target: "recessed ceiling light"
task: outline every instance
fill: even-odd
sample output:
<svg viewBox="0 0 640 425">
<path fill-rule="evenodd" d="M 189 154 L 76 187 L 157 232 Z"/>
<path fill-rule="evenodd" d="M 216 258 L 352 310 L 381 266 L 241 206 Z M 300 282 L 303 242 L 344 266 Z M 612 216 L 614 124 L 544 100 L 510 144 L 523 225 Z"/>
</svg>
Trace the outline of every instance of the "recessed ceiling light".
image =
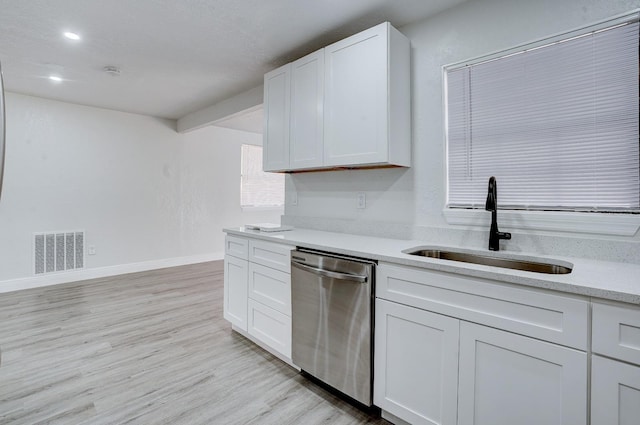
<svg viewBox="0 0 640 425">
<path fill-rule="evenodd" d="M 64 80 L 61 77 L 52 75 L 51 76 L 47 77 L 51 80 L 55 82 L 61 82 Z"/>
<path fill-rule="evenodd" d="M 75 41 L 80 40 L 80 36 L 76 33 L 72 32 L 64 32 L 63 36 L 64 35 L 67 39 L 73 40 Z"/>
</svg>

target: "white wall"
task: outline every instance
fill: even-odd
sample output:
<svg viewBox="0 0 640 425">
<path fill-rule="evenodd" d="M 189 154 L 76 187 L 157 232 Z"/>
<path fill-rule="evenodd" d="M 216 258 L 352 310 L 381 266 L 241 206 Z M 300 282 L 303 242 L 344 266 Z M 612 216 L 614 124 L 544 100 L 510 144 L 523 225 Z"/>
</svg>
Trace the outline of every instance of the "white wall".
<svg viewBox="0 0 640 425">
<path fill-rule="evenodd" d="M 486 247 L 485 232 L 478 229 L 447 225 L 441 212 L 445 204 L 444 133 L 443 127 L 442 66 L 501 50 L 581 26 L 640 7 L 640 0 L 624 0 L 612 1 L 589 0 L 472 0 L 426 20 L 399 29 L 412 41 L 412 133 L 413 165 L 411 169 L 390 169 L 293 174 L 287 184 L 287 203 L 284 221 L 293 224 L 339 230 L 346 229 L 397 237 L 436 238 L 439 242 L 470 243 Z M 550 252 L 555 243 L 555 252 L 572 251 L 565 254 L 599 256 L 596 252 L 600 240 L 609 241 L 606 249 L 613 249 L 612 258 L 622 251 L 636 250 L 630 255 L 640 261 L 640 234 L 633 237 L 611 237 L 582 234 L 560 235 L 571 239 L 548 241 L 528 236 L 536 232 L 519 231 L 507 245 L 512 250 L 535 249 Z M 356 194 L 361 191 L 367 193 L 367 210 L 356 209 Z M 298 206 L 290 205 L 293 190 L 298 193 Z M 394 223 L 381 228 L 379 221 L 389 221 Z M 373 223 L 367 227 L 367 219 Z"/>
<path fill-rule="evenodd" d="M 149 267 L 162 264 L 165 259 L 173 259 L 173 263 L 208 258 L 220 258 L 224 248 L 223 227 L 237 226 L 250 221 L 280 221 L 280 211 L 242 212 L 239 206 L 240 149 L 242 143 L 261 144 L 261 135 L 216 127 L 209 127 L 184 135 L 175 132 L 175 122 L 144 116 L 70 104 L 7 92 L 6 102 L 7 124 L 6 164 L 3 193 L 0 202 L 0 290 L 4 281 L 32 276 L 32 232 L 82 230 L 86 232 L 86 245 L 96 245 L 96 255 L 85 257 L 85 269 L 107 268 L 116 274 L 122 265 L 144 263 Z"/>
</svg>

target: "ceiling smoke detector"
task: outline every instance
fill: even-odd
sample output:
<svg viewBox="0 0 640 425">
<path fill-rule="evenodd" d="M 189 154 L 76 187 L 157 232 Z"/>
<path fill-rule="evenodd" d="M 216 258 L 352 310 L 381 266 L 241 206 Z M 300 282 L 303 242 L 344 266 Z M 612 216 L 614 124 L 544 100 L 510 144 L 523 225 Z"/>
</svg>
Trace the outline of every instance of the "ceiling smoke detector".
<svg viewBox="0 0 640 425">
<path fill-rule="evenodd" d="M 119 67 L 115 66 L 105 66 L 103 69 L 103 71 L 109 75 L 114 77 L 119 76 L 121 72 Z"/>
</svg>

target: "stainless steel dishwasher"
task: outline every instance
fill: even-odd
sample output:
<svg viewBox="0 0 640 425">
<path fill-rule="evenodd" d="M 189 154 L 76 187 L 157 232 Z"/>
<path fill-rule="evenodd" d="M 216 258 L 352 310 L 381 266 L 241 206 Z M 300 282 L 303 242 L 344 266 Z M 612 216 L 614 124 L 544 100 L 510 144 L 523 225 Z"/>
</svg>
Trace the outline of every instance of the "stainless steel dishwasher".
<svg viewBox="0 0 640 425">
<path fill-rule="evenodd" d="M 374 273 L 375 262 L 300 249 L 292 252 L 291 263 L 292 301 L 292 362 L 304 371 L 366 406 L 372 406 L 372 366 L 373 354 L 372 333 L 373 329 Z"/>
</svg>

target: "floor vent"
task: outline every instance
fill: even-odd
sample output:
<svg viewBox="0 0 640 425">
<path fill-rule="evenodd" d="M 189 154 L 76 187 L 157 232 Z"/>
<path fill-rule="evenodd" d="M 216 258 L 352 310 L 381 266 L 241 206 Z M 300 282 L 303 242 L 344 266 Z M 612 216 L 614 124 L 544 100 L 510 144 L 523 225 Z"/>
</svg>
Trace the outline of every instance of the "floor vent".
<svg viewBox="0 0 640 425">
<path fill-rule="evenodd" d="M 40 274 L 57 272 L 76 269 L 80 269 L 84 267 L 84 231 L 68 231 L 62 232 L 38 233 L 34 234 L 34 274 Z"/>
</svg>

